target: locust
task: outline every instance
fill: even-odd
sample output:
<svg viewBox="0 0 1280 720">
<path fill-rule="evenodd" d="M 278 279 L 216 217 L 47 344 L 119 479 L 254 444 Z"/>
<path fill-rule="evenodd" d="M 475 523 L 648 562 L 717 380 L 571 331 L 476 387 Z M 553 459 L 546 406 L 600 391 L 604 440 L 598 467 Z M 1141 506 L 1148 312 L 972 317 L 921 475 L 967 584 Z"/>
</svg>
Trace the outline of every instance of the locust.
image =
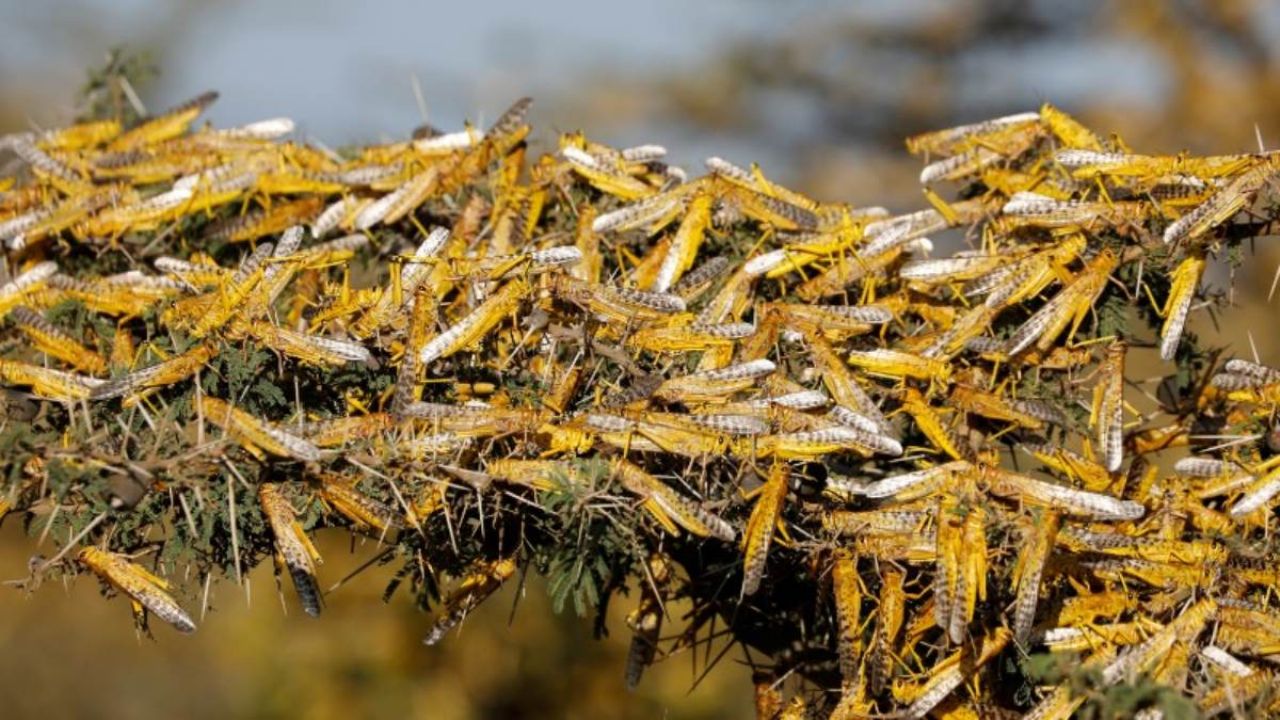
<svg viewBox="0 0 1280 720">
<path fill-rule="evenodd" d="M 306 461 L 314 461 L 320 459 L 320 451 L 314 444 L 217 398 L 203 396 L 199 398 L 200 411 L 206 420 L 224 429 L 230 437 L 234 439 L 252 454 L 260 458 L 266 454 Z"/>
<path fill-rule="evenodd" d="M 645 669 L 654 662 L 658 647 L 659 637 L 664 618 L 663 594 L 669 591 L 673 569 L 670 560 L 658 553 L 653 553 L 647 561 L 647 582 L 643 584 L 640 602 L 637 608 L 628 615 L 627 622 L 633 632 L 628 652 L 624 678 L 627 688 L 632 691 L 637 687 Z"/>
<path fill-rule="evenodd" d="M 625 460 L 616 460 L 612 466 L 613 473 L 623 487 L 640 498 L 645 509 L 668 533 L 678 534 L 678 526 L 695 535 L 705 537 L 714 537 L 726 541 L 733 541 L 737 532 L 726 522 L 698 506 L 634 464 Z"/>
<path fill-rule="evenodd" d="M 1126 346 L 1123 342 L 1115 342 L 1107 349 L 1105 358 L 1098 371 L 1100 376 L 1094 390 L 1091 418 L 1091 425 L 1095 428 L 1098 447 L 1102 454 L 1104 467 L 1110 472 L 1118 471 L 1123 461 L 1124 377 Z"/>
<path fill-rule="evenodd" d="M 425 645 L 435 645 L 452 629 L 462 622 L 466 615 L 488 597 L 498 590 L 501 586 L 516 570 L 515 562 L 507 557 L 491 561 L 477 561 L 469 572 L 445 600 L 443 614 L 439 617 L 423 640 Z"/>
<path fill-rule="evenodd" d="M 767 479 L 761 488 L 744 532 L 744 575 L 742 595 L 751 595 L 758 590 L 764 574 L 768 553 L 774 534 L 781 526 L 781 520 L 788 491 L 789 472 L 785 462 L 776 462 L 769 471 Z"/>
<path fill-rule="evenodd" d="M 278 566 L 283 568 L 288 572 L 304 611 L 312 617 L 318 616 L 322 608 L 322 596 L 316 577 L 315 564 L 320 561 L 320 556 L 299 522 L 288 500 L 277 484 L 262 484 L 258 491 L 259 504 L 271 528 Z"/>
<path fill-rule="evenodd" d="M 127 595 L 130 599 L 134 614 L 140 626 L 145 627 L 145 613 L 150 612 L 184 633 L 195 632 L 196 626 L 190 617 L 168 592 L 168 583 L 122 556 L 93 547 L 85 547 L 76 556 L 80 562 L 103 580 Z"/>
</svg>

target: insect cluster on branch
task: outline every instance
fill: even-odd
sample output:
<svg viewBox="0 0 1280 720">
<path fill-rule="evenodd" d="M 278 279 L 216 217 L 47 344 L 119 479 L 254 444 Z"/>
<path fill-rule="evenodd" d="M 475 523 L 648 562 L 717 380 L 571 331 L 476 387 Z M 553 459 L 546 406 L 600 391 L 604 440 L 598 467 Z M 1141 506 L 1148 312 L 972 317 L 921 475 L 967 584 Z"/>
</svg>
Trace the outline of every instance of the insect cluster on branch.
<svg viewBox="0 0 1280 720">
<path fill-rule="evenodd" d="M 375 541 L 374 563 L 396 567 L 388 598 L 402 587 L 436 618 L 422 632 L 434 644 L 509 579 L 544 573 L 556 604 L 603 614 L 610 600 L 635 594 L 628 685 L 660 657 L 729 637 L 755 666 L 760 717 L 1068 717 L 1086 704 L 1125 703 L 1153 717 L 1176 699 L 1213 713 L 1276 710 L 1275 663 L 1280 654 L 1277 556 L 1269 529 L 1280 480 L 1273 416 L 1280 397 L 1280 369 L 1208 353 L 1186 329 L 1191 312 L 1223 301 L 1200 282 L 1212 260 L 1271 228 L 1270 186 L 1280 154 L 1145 156 L 1097 135 L 1054 107 L 912 137 L 928 207 L 912 213 L 816 201 L 716 157 L 696 179 L 665 163 L 661 146 L 612 149 L 570 132 L 553 152 L 528 159 L 525 99 L 484 130 L 418 130 L 410 140 L 336 152 L 287 139 L 293 123 L 276 119 L 225 130 L 194 125 L 214 93 L 128 127 L 111 118 L 0 139 L 22 162 L 0 189 L 0 236 L 12 275 L 0 289 L 1 507 L 59 550 L 33 560 L 24 587 L 84 569 L 130 600 L 140 624 L 150 614 L 189 632 L 200 586 L 272 557 L 308 615 L 343 601 L 309 536 L 318 528 L 341 527 Z M 1158 369 L 1158 386 L 1125 371 L 1137 362 Z M 945 235 L 965 240 L 962 251 L 934 253 Z"/>
</svg>

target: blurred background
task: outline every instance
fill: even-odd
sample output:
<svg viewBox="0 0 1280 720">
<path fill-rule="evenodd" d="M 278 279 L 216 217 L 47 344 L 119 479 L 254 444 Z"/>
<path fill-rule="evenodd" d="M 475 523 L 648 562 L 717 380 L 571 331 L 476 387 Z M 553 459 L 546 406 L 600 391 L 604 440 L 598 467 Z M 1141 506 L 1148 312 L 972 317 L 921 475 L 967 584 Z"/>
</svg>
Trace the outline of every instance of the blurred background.
<svg viewBox="0 0 1280 720">
<path fill-rule="evenodd" d="M 113 46 L 146 53 L 161 73 L 137 88 L 148 109 L 160 110 L 211 88 L 223 94 L 207 117 L 219 127 L 285 114 L 297 120 L 302 137 L 331 146 L 402 138 L 425 120 L 447 131 L 491 119 L 522 94 L 536 98 L 534 147 L 553 147 L 557 132 L 578 129 L 610 145 L 662 142 L 676 162 L 697 173 L 706 155 L 762 164 L 770 177 L 821 199 L 906 210 L 919 207 L 918 166 L 901 148 L 906 134 L 1035 108 L 1049 100 L 1103 133 L 1115 132 L 1140 152 L 1233 153 L 1280 146 L 1280 4 L 1258 0 L 1131 1 L 899 0 L 893 3 L 649 0 L 612 8 L 590 0 L 543 0 L 537 3 L 379 3 L 120 0 L 0 0 L 0 133 L 68 122 L 87 68 L 101 66 Z M 612 610 L 607 641 L 592 641 L 590 622 L 551 612 L 540 583 L 506 589 L 437 649 L 418 644 L 428 620 L 401 599 L 384 608 L 378 599 L 388 574 L 374 570 L 336 592 L 320 622 L 282 612 L 270 570 L 259 568 L 246 591 L 228 583 L 211 589 L 212 614 L 190 639 L 157 626 L 155 642 L 136 639 L 124 600 L 101 601 L 94 581 L 46 585 L 33 597 L 0 587 L 0 713 L 7 717 L 432 717 L 736 718 L 750 716 L 750 672 L 734 652 L 694 689 L 704 658 L 674 657 L 650 672 L 635 695 L 624 692 L 621 676 L 627 641 L 622 602 Z M 1213 341 L 1274 358 L 1278 349 L 1270 321 L 1268 292 L 1280 253 L 1262 242 L 1234 284 L 1238 313 L 1226 328 L 1202 317 L 1193 327 Z M 38 547 L 11 518 L 0 530 L 0 578 L 21 578 L 31 554 L 57 552 L 53 539 Z M 377 551 L 335 535 L 321 538 L 324 580 L 334 581 Z"/>
</svg>

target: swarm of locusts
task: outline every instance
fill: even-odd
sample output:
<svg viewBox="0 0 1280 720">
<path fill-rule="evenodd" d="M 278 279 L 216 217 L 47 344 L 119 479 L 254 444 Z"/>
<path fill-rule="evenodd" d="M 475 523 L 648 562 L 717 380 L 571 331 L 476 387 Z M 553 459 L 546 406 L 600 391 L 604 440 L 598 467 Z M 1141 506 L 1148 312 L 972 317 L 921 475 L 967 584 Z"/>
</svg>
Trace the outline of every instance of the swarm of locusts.
<svg viewBox="0 0 1280 720">
<path fill-rule="evenodd" d="M 327 577 L 310 535 L 334 527 L 366 538 L 375 563 L 396 568 L 387 599 L 402 589 L 435 618 L 422 624 L 426 643 L 437 643 L 504 583 L 543 573 L 556 603 L 603 615 L 611 600 L 632 605 L 628 686 L 661 657 L 740 643 L 755 672 L 760 717 L 1069 717 L 1109 698 L 1155 718 L 1175 699 L 1208 715 L 1279 710 L 1280 566 L 1269 527 L 1280 492 L 1280 455 L 1272 418 L 1280 398 L 1280 369 L 1198 347 L 1187 318 L 1224 298 L 1201 283 L 1207 266 L 1269 229 L 1280 154 L 1149 156 L 1097 135 L 1054 107 L 911 137 L 927 207 L 914 213 L 815 201 L 717 157 L 698 178 L 664 162 L 660 145 L 613 149 L 571 132 L 536 160 L 529 157 L 525 99 L 487 128 L 419 129 L 407 141 L 336 151 L 287 139 L 294 126 L 282 118 L 221 130 L 197 123 L 214 94 L 127 124 L 111 118 L 2 138 L 14 160 L 0 196 L 0 231 L 10 276 L 0 289 L 1 508 L 56 551 L 34 557 L 20 587 L 86 572 L 129 601 L 142 628 L 149 614 L 190 633 L 214 577 L 237 577 L 268 557 L 309 616 L 342 599 L 342 578 Z M 1158 384 L 1125 373 L 1132 356 L 1158 368 Z"/>
</svg>

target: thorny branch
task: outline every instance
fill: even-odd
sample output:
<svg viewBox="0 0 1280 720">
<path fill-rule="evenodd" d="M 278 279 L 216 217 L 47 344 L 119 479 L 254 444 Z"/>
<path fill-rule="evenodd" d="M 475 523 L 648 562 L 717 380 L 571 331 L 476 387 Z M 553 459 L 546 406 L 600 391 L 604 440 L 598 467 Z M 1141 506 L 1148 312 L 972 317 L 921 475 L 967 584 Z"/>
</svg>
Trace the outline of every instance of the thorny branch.
<svg viewBox="0 0 1280 720">
<path fill-rule="evenodd" d="M 195 125 L 212 92 L 161 115 L 133 120 L 119 100 L 91 104 L 97 115 L 71 127 L 3 138 L 23 169 L 2 184 L 0 227 L 11 278 L 0 288 L 2 396 L 0 510 L 62 545 L 30 578 L 89 570 L 131 599 L 141 623 L 149 611 L 187 632 L 196 628 L 170 578 L 238 577 L 272 556 L 310 615 L 341 599 L 339 580 L 324 597 L 311 532 L 338 525 L 381 544 L 375 563 L 398 567 L 386 597 L 402 589 L 438 619 L 423 633 L 432 644 L 516 573 L 545 573 L 555 606 L 601 614 L 615 596 L 637 594 L 628 684 L 663 655 L 688 652 L 713 665 L 733 642 L 751 648 L 761 716 L 920 717 L 927 715 L 1065 717 L 1080 709 L 1274 711 L 1273 662 L 1280 644 L 1271 507 L 1280 491 L 1275 425 L 1280 371 L 1202 347 L 1187 322 L 1226 300 L 1200 287 L 1206 269 L 1219 255 L 1230 261 L 1277 220 L 1272 187 L 1280 155 L 1146 156 L 1097 135 L 1054 107 L 909 138 L 930 207 L 907 215 L 812 200 L 717 157 L 697 179 L 665 163 L 661 146 L 610 149 L 571 132 L 554 152 L 529 161 L 523 99 L 488 129 L 416 130 L 413 139 L 334 154 L 285 139 L 293 124 L 281 118 L 226 130 Z M 927 235 L 960 229 L 972 247 L 936 258 Z M 1130 369 L 1149 348 L 1160 356 L 1158 390 Z M 101 98 L 120 98 L 109 70 L 93 84 Z M 781 679 L 802 677 L 785 700 Z"/>
</svg>

